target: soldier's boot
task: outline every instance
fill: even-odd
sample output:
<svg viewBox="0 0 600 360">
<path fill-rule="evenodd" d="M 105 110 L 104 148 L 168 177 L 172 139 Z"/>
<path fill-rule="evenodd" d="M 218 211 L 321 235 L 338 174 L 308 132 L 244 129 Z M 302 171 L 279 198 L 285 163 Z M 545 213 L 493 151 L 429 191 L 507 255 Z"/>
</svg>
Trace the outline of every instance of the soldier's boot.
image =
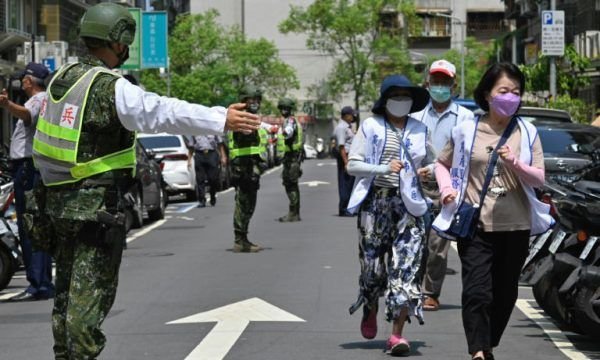
<svg viewBox="0 0 600 360">
<path fill-rule="evenodd" d="M 233 252 L 238 253 L 244 252 L 245 253 L 254 253 L 262 250 L 262 247 L 252 243 L 247 239 L 247 234 L 245 233 L 235 231 L 235 239 L 233 248 Z"/>
<path fill-rule="evenodd" d="M 287 215 L 279 218 L 278 220 L 281 222 L 294 222 L 301 221 L 301 219 L 298 211 L 292 210 L 290 207 L 290 210 Z"/>
</svg>

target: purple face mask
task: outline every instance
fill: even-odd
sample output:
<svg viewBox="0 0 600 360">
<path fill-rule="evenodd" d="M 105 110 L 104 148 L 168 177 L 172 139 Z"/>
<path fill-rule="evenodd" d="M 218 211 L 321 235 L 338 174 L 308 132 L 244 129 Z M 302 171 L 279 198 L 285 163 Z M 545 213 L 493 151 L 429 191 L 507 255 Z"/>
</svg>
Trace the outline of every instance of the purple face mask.
<svg viewBox="0 0 600 360">
<path fill-rule="evenodd" d="M 512 93 L 506 93 L 502 94 L 499 94 L 493 97 L 490 103 L 490 108 L 494 110 L 498 114 L 505 117 L 509 117 L 515 114 L 520 104 L 521 100 L 520 96 Z"/>
</svg>

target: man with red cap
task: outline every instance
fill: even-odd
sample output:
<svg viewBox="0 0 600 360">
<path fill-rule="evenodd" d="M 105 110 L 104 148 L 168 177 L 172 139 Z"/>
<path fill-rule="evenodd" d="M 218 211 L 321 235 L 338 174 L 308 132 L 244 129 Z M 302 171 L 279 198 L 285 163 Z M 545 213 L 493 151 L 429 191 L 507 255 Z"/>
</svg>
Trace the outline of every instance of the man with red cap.
<svg viewBox="0 0 600 360">
<path fill-rule="evenodd" d="M 457 86 L 456 77 L 456 69 L 454 65 L 446 60 L 441 59 L 433 62 L 430 67 L 428 78 L 425 85 L 429 92 L 431 99 L 430 103 L 422 110 L 411 115 L 416 119 L 422 121 L 428 128 L 432 137 L 432 144 L 437 154 L 441 151 L 451 138 L 452 129 L 459 123 L 466 120 L 473 120 L 474 116 L 471 111 L 453 102 L 453 94 Z M 422 289 L 425 297 L 423 309 L 429 311 L 438 310 L 440 304 L 438 299 L 440 295 L 447 268 L 447 258 L 450 242 L 438 236 L 435 230 L 430 230 L 428 245 L 428 257 L 423 278 Z M 439 208 L 439 188 L 430 173 L 423 181 L 425 194 L 434 201 L 434 208 Z"/>
</svg>

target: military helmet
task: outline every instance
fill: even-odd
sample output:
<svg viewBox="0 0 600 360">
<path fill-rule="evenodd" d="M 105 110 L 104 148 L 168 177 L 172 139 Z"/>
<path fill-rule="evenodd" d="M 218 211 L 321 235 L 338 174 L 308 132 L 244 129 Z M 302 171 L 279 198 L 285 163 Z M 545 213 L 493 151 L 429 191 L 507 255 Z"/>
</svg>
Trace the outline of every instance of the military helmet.
<svg viewBox="0 0 600 360">
<path fill-rule="evenodd" d="M 281 98 L 278 103 L 278 109 L 287 108 L 291 109 L 292 111 L 295 107 L 295 102 L 293 99 L 289 98 Z"/>
<path fill-rule="evenodd" d="M 110 42 L 115 42 L 127 45 L 131 45 L 134 39 L 136 27 L 136 23 L 133 17 L 124 6 L 113 3 L 100 3 L 89 8 L 81 19 L 79 27 L 79 36 L 104 40 Z"/>
<path fill-rule="evenodd" d="M 256 97 L 260 99 L 262 99 L 262 91 L 257 87 L 253 85 L 244 85 L 241 90 L 240 88 L 239 96 L 239 100 L 242 101 L 248 98 L 251 98 Z"/>
</svg>

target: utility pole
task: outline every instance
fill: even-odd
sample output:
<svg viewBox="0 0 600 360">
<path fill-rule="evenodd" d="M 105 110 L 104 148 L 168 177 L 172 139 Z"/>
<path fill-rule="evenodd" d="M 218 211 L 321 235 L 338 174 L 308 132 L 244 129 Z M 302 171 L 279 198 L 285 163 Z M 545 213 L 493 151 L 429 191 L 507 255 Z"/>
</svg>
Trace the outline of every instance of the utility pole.
<svg viewBox="0 0 600 360">
<path fill-rule="evenodd" d="M 245 0 L 241 0 L 241 30 L 244 37 L 245 37 Z"/>
<path fill-rule="evenodd" d="M 464 99 L 465 93 L 464 59 L 465 57 L 465 41 L 466 23 L 461 19 L 457 17 L 442 13 L 428 13 L 437 17 L 442 17 L 451 19 L 455 21 L 454 24 L 461 25 L 461 44 L 460 51 L 461 55 L 460 78 L 460 98 Z"/>
<path fill-rule="evenodd" d="M 556 99 L 557 94 L 556 85 L 556 57 L 554 56 L 550 56 L 549 60 L 550 64 L 550 70 L 549 68 L 550 76 L 549 80 L 550 84 L 550 93 L 554 102 Z M 550 10 L 554 11 L 555 9 L 556 11 L 556 0 L 551 0 L 550 5 Z"/>
</svg>

